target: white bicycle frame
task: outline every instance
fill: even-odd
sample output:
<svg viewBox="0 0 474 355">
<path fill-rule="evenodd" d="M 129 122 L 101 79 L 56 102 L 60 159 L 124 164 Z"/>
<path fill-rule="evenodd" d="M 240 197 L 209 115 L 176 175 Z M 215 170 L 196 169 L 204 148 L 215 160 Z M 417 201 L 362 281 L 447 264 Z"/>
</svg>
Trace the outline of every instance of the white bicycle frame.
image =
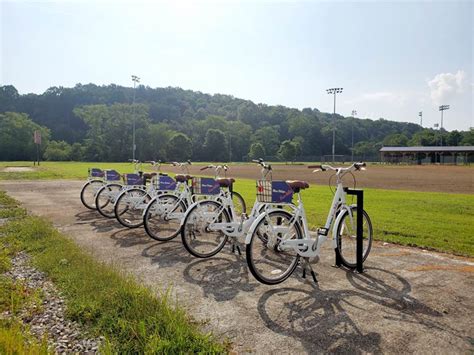
<svg viewBox="0 0 474 355">
<path fill-rule="evenodd" d="M 184 182 L 177 182 L 176 189 L 168 191 L 164 191 L 158 190 L 163 192 L 153 197 L 150 201 L 145 207 L 143 214 L 143 218 L 145 213 L 147 206 L 152 203 L 161 196 L 172 195 L 177 197 L 178 199 L 172 203 L 168 202 L 163 203 L 157 203 L 153 211 L 154 214 L 161 215 L 165 219 L 169 220 L 174 219 L 179 219 L 181 222 L 185 215 L 185 212 L 172 212 L 178 207 L 180 203 L 184 203 L 187 208 L 192 204 L 192 195 L 191 190 L 188 185 Z"/>
<path fill-rule="evenodd" d="M 208 212 L 209 213 L 204 212 L 200 215 L 208 222 L 207 228 L 212 231 L 220 231 L 229 237 L 236 238 L 243 238 L 247 233 L 258 217 L 262 215 L 264 216 L 273 211 L 280 210 L 282 209 L 276 206 L 283 205 L 280 203 L 275 203 L 259 202 L 256 200 L 249 215 L 247 216 L 240 216 L 240 221 L 236 221 L 237 216 L 235 212 L 235 208 L 230 191 L 221 190 L 221 193 L 214 199 L 222 204 L 218 211 Z M 216 218 L 218 218 L 224 210 L 230 211 L 232 222 L 216 222 Z M 203 200 L 195 202 L 191 207 L 190 205 L 181 223 L 182 228 L 184 221 L 194 206 L 198 205 Z M 262 178 L 265 180 L 270 168 L 266 167 L 265 163 L 262 162 Z M 294 204 L 283 204 L 290 206 L 294 209 Z M 264 209 L 262 212 L 262 206 Z"/>
<path fill-rule="evenodd" d="M 270 229 L 270 233 L 267 233 L 269 248 L 277 244 L 280 239 L 278 247 L 281 251 L 294 249 L 300 256 L 312 258 L 320 255 L 321 246 L 326 241 L 332 225 L 333 227 L 331 235 L 332 239 L 332 247 L 337 249 L 336 229 L 343 215 L 340 211 L 347 210 L 349 214 L 351 224 L 354 228 L 354 221 L 352 213 L 352 206 L 346 205 L 346 194 L 343 187 L 341 178 L 355 166 L 353 164 L 350 168 L 336 169 L 337 186 L 325 224 L 323 228 L 319 228 L 315 239 L 311 237 L 303 202 L 301 198 L 301 193 L 298 193 L 298 202 L 291 220 L 291 223 L 287 226 L 272 226 L 269 222 L 266 230 Z M 254 222 L 247 234 L 245 243 L 249 245 L 255 229 L 262 219 L 266 218 L 266 214 L 261 214 Z M 294 235 L 288 235 L 292 229 L 297 222 L 302 229 L 303 239 L 290 239 Z"/>
</svg>

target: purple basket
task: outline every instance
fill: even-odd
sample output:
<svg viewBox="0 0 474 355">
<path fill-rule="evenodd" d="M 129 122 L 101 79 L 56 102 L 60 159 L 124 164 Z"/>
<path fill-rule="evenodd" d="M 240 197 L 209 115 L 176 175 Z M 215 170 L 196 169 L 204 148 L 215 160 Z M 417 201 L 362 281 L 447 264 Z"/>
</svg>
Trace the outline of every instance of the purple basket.
<svg viewBox="0 0 474 355">
<path fill-rule="evenodd" d="M 195 194 L 210 195 L 215 195 L 220 193 L 220 186 L 218 182 L 214 179 L 212 178 L 193 178 L 193 193 Z"/>
<path fill-rule="evenodd" d="M 293 189 L 284 181 L 275 181 L 257 180 L 257 198 L 258 202 L 265 203 L 292 203 Z"/>
<path fill-rule="evenodd" d="M 176 181 L 172 178 L 168 176 L 159 176 L 157 183 L 157 186 L 158 190 L 175 190 L 176 188 Z"/>
<path fill-rule="evenodd" d="M 124 178 L 126 186 L 127 185 L 143 185 L 143 177 L 138 174 L 125 174 L 125 178 Z"/>
<path fill-rule="evenodd" d="M 104 172 L 101 169 L 97 168 L 91 168 L 89 171 L 89 173 L 90 177 L 94 177 L 101 178 L 104 176 Z"/>
<path fill-rule="evenodd" d="M 117 171 L 113 170 L 106 170 L 105 173 L 105 179 L 108 181 L 119 181 L 121 176 L 120 175 Z"/>
</svg>

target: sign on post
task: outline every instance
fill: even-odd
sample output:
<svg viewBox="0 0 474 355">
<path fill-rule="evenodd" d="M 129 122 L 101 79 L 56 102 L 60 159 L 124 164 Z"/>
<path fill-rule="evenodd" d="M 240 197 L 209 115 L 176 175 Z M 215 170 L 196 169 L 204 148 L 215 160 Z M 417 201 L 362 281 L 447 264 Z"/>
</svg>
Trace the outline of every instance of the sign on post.
<svg viewBox="0 0 474 355">
<path fill-rule="evenodd" d="M 39 130 L 35 130 L 34 133 L 34 142 L 37 148 L 37 162 L 38 166 L 40 165 L 39 154 L 39 148 L 41 144 L 41 132 Z"/>
</svg>

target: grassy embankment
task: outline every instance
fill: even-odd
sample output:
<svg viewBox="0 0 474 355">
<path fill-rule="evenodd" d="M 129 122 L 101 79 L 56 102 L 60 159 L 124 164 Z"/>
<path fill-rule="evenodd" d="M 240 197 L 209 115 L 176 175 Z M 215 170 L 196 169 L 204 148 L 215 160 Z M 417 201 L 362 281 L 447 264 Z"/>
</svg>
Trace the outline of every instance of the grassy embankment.
<svg viewBox="0 0 474 355">
<path fill-rule="evenodd" d="M 41 270 L 46 272 L 66 299 L 67 316 L 83 325 L 91 336 L 105 336 L 106 342 L 101 351 L 107 353 L 216 353 L 225 352 L 226 347 L 220 344 L 209 334 L 201 333 L 198 325 L 177 305 L 165 293 L 156 298 L 151 290 L 139 285 L 131 278 L 104 264 L 97 262 L 71 241 L 63 236 L 48 222 L 40 218 L 26 215 L 25 211 L 13 200 L 0 191 L 0 218 L 13 218 L 0 228 L 0 309 L 0 313 L 7 311 L 16 316 L 19 310 L 34 303 L 38 306 L 33 311 L 41 309 L 41 290 L 29 290 L 20 282 L 14 282 L 1 274 L 11 267 L 11 257 L 20 250 L 24 250 L 32 256 L 33 264 Z M 0 353 L 47 353 L 45 340 L 38 342 L 31 338 L 20 321 L 14 319 L 0 320 Z"/>
<path fill-rule="evenodd" d="M 406 245 L 423 247 L 474 257 L 474 195 L 425 192 L 402 191 L 375 189 L 366 188 L 365 193 L 365 208 L 370 214 L 374 229 L 374 235 L 376 239 Z M 85 179 L 88 167 L 113 168 L 121 172 L 132 171 L 132 166 L 128 163 L 82 163 L 68 162 L 62 163 L 44 162 L 38 171 L 25 173 L 8 173 L 0 172 L 0 179 L 52 179 L 56 178 L 73 179 Z M 327 186 L 313 185 L 302 193 L 310 224 L 314 227 L 323 225 L 331 202 L 332 194 Z M 255 184 L 253 180 L 245 179 L 238 179 L 235 190 L 241 192 L 250 208 L 255 198 Z M 31 162 L 4 163 L 0 163 L 0 167 L 7 165 L 31 165 Z"/>
</svg>

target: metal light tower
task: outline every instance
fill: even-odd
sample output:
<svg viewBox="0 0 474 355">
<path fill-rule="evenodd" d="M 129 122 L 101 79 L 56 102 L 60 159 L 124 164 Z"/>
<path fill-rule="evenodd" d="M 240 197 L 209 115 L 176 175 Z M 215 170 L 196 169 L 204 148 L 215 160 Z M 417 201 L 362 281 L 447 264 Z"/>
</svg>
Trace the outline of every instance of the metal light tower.
<svg viewBox="0 0 474 355">
<path fill-rule="evenodd" d="M 443 145 L 443 141 L 442 134 L 441 130 L 443 129 L 443 114 L 444 110 L 447 110 L 451 107 L 448 105 L 442 105 L 440 106 L 439 107 L 439 111 L 441 111 L 441 119 L 440 134 L 441 146 Z"/>
<path fill-rule="evenodd" d="M 332 161 L 334 164 L 335 160 L 335 138 L 336 118 L 336 94 L 341 93 L 342 93 L 343 89 L 344 88 L 329 88 L 331 89 L 327 89 L 327 93 L 330 94 L 332 94 L 334 98 L 334 105 L 333 116 L 334 114 L 333 123 L 333 133 L 332 152 Z"/>
<path fill-rule="evenodd" d="M 421 110 L 418 115 L 419 115 L 420 119 L 420 125 L 422 128 L 422 123 L 423 113 Z"/>
<path fill-rule="evenodd" d="M 351 161 L 354 162 L 354 126 L 355 116 L 357 115 L 357 111 L 356 110 L 352 110 L 352 140 L 351 157 Z"/>
<path fill-rule="evenodd" d="M 133 82 L 133 89 L 134 87 L 133 94 L 133 104 L 132 102 L 133 108 L 133 115 L 132 142 L 132 159 L 135 160 L 136 145 L 135 136 L 135 123 L 136 119 L 135 114 L 135 107 L 136 89 L 136 85 L 140 82 L 140 78 L 136 75 L 132 75 L 131 77 Z"/>
</svg>

